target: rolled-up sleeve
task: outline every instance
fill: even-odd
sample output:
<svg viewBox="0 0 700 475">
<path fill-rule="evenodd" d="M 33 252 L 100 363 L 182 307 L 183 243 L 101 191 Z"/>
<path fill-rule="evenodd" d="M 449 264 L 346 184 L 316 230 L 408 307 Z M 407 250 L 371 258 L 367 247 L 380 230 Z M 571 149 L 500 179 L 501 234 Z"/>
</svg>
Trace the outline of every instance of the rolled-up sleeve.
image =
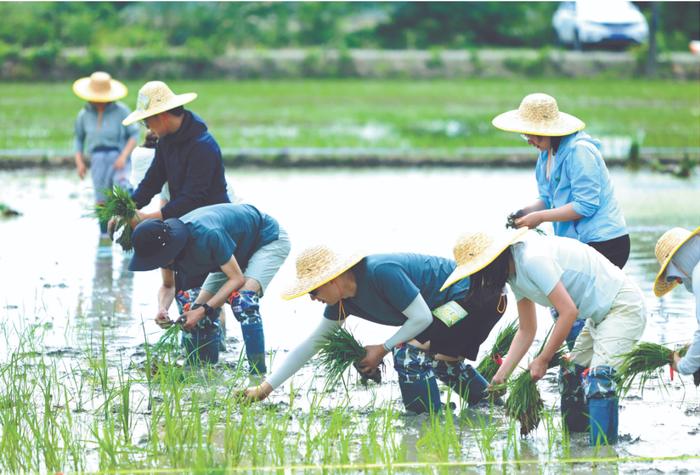
<svg viewBox="0 0 700 475">
<path fill-rule="evenodd" d="M 590 217 L 600 208 L 601 180 L 601 173 L 600 164 L 593 152 L 589 149 L 587 145 L 578 144 L 572 152 L 572 156 L 567 160 L 569 164 L 569 172 L 571 179 L 571 185 L 572 205 L 575 212 L 584 217 Z"/>
</svg>

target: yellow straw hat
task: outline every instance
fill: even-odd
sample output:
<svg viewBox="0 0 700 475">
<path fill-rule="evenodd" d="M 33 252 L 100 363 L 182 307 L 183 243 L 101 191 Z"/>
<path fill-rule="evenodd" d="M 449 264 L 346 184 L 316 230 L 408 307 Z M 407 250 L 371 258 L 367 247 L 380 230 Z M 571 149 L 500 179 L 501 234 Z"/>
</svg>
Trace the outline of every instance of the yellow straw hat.
<svg viewBox="0 0 700 475">
<path fill-rule="evenodd" d="M 367 253 L 355 253 L 351 255 L 342 256 L 337 254 L 328 247 L 323 245 L 311 247 L 306 249 L 297 257 L 296 264 L 296 281 L 282 294 L 282 298 L 286 300 L 290 300 L 308 293 L 333 279 L 352 267 L 365 257 Z"/>
<path fill-rule="evenodd" d="M 79 79 L 74 82 L 72 88 L 74 93 L 80 98 L 87 101 L 92 102 L 104 103 L 116 101 L 126 96 L 128 92 L 127 87 L 122 83 L 114 79 L 106 72 L 98 71 L 93 73 L 88 77 L 84 77 Z"/>
<path fill-rule="evenodd" d="M 683 228 L 677 227 L 665 232 L 658 240 L 656 244 L 655 251 L 657 259 L 661 266 L 654 283 L 654 292 L 657 297 L 661 297 L 673 289 L 679 283 L 675 281 L 667 282 L 665 274 L 666 268 L 675 254 L 680 248 L 685 243 L 694 236 L 700 234 L 700 226 L 691 232 Z"/>
<path fill-rule="evenodd" d="M 136 110 L 127 116 L 121 123 L 125 126 L 166 111 L 170 110 L 188 103 L 196 99 L 197 93 L 188 93 L 177 95 L 168 87 L 166 83 L 159 81 L 149 81 L 139 91 L 137 101 Z"/>
<path fill-rule="evenodd" d="M 527 228 L 505 231 L 498 234 L 492 234 L 484 232 L 472 232 L 460 236 L 453 250 L 455 259 L 457 263 L 457 267 L 447 279 L 441 288 L 441 292 L 456 282 L 465 278 L 483 269 L 492 262 L 510 245 L 520 240 L 528 232 Z"/>
<path fill-rule="evenodd" d="M 565 136 L 581 130 L 585 128 L 585 123 L 576 117 L 560 111 L 554 97 L 541 93 L 534 93 L 525 97 L 517 110 L 508 111 L 497 116 L 492 120 L 492 124 L 502 130 L 524 134 L 543 136 Z"/>
</svg>

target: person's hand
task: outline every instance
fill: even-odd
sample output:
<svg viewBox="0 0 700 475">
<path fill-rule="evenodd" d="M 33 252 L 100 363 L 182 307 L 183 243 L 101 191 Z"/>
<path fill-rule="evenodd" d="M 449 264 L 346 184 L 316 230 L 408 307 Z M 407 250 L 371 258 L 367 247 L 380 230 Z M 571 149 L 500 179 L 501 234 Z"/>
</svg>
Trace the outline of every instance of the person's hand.
<svg viewBox="0 0 700 475">
<path fill-rule="evenodd" d="M 525 213 L 522 208 L 518 210 L 509 214 L 507 218 L 506 228 L 516 228 L 515 222 L 518 218 L 523 217 Z"/>
<path fill-rule="evenodd" d="M 86 167 L 85 162 L 82 160 L 78 160 L 80 161 L 76 161 L 76 165 L 77 173 L 79 177 L 81 180 L 85 177 L 87 168 Z"/>
<path fill-rule="evenodd" d="M 120 155 L 116 161 L 114 162 L 113 167 L 115 170 L 119 170 L 123 169 L 126 163 L 126 161 L 127 157 L 125 156 Z"/>
<path fill-rule="evenodd" d="M 547 370 L 548 366 L 548 361 L 546 361 L 541 357 L 536 357 L 529 365 L 530 374 L 533 380 L 533 381 L 537 381 L 543 377 Z"/>
<path fill-rule="evenodd" d="M 268 382 L 264 382 L 260 384 L 260 385 L 248 388 L 243 391 L 242 394 L 246 399 L 254 401 L 261 401 L 267 398 L 273 390 L 272 386 Z"/>
<path fill-rule="evenodd" d="M 674 351 L 673 354 L 673 359 L 671 365 L 674 371 L 678 372 L 678 365 L 682 358 L 679 354 L 678 352 Z"/>
<path fill-rule="evenodd" d="M 488 387 L 488 391 L 496 397 L 502 397 L 506 392 L 506 388 L 507 376 L 499 370 L 493 377 Z"/>
<path fill-rule="evenodd" d="M 358 362 L 358 366 L 361 372 L 365 374 L 370 374 L 375 371 L 384 358 L 388 353 L 388 352 L 383 345 L 365 345 L 366 354 L 364 358 Z"/>
<path fill-rule="evenodd" d="M 539 211 L 535 211 L 515 220 L 515 224 L 517 228 L 526 227 L 531 229 L 535 229 L 540 224 L 544 221 L 543 220 Z"/>
<path fill-rule="evenodd" d="M 158 312 L 155 318 L 156 324 L 161 328 L 166 329 L 170 327 L 174 322 L 169 318 L 168 311 L 162 307 Z"/>
<path fill-rule="evenodd" d="M 136 210 L 134 217 L 132 218 L 130 222 L 130 226 L 131 226 L 133 230 L 139 223 L 145 219 L 145 213 L 139 210 Z"/>
<path fill-rule="evenodd" d="M 197 323 L 204 318 L 205 314 L 205 310 L 202 306 L 197 308 L 183 313 L 178 320 L 184 319 L 184 322 L 182 326 L 183 330 L 190 332 L 189 331 L 193 330 Z"/>
<path fill-rule="evenodd" d="M 117 217 L 113 217 L 108 220 L 107 227 L 107 231 L 110 237 L 110 239 L 113 239 L 117 223 Z"/>
</svg>

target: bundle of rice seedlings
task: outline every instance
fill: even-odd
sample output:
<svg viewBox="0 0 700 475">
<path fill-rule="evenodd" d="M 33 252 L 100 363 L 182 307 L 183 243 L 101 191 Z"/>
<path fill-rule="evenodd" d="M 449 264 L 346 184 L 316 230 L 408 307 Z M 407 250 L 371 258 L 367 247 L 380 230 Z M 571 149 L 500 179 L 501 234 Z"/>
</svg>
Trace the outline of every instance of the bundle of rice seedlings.
<svg viewBox="0 0 700 475">
<path fill-rule="evenodd" d="M 661 368 L 672 363 L 674 350 L 659 344 L 647 342 L 640 342 L 631 351 L 623 355 L 623 360 L 618 369 L 618 376 L 619 390 L 620 394 L 624 394 L 628 392 L 636 378 L 639 377 L 639 387 L 642 391 L 647 381 L 660 372 Z M 688 347 L 684 347 L 677 351 L 682 357 L 687 351 Z"/>
<path fill-rule="evenodd" d="M 515 319 L 499 332 L 492 348 L 479 364 L 477 370 L 487 381 L 491 380 L 498 370 L 502 356 L 506 354 L 518 329 L 518 323 Z"/>
<path fill-rule="evenodd" d="M 162 357 L 170 353 L 174 350 L 179 351 L 179 338 L 182 327 L 180 323 L 175 323 L 166 329 L 157 342 L 150 346 L 150 353 L 155 357 Z"/>
<path fill-rule="evenodd" d="M 508 396 L 505 402 L 506 416 L 517 419 L 520 423 L 520 432 L 522 436 L 527 435 L 538 426 L 541 419 L 541 414 L 544 407 L 540 394 L 535 381 L 532 379 L 529 370 L 522 373 L 508 384 Z M 552 368 L 558 366 L 562 363 L 563 349 L 557 351 L 548 364 L 548 368 Z M 537 354 L 541 353 L 547 340 L 546 338 Z"/>
<path fill-rule="evenodd" d="M 128 251 L 134 248 L 131 241 L 132 229 L 130 223 L 132 219 L 136 216 L 136 206 L 127 190 L 115 184 L 112 189 L 105 190 L 105 202 L 96 205 L 95 210 L 96 217 L 101 221 L 106 222 L 115 217 L 115 223 L 114 234 L 120 234 L 116 241 L 121 246 L 123 250 Z"/>
<path fill-rule="evenodd" d="M 333 384 L 342 377 L 343 373 L 353 364 L 359 371 L 358 363 L 366 356 L 366 349 L 354 337 L 351 333 L 342 327 L 335 331 L 319 350 L 319 356 L 321 365 L 325 368 L 328 381 Z M 378 368 L 374 372 L 369 375 L 360 372 L 362 384 L 366 384 L 367 380 L 370 379 L 377 383 L 381 383 L 381 373 Z"/>
</svg>

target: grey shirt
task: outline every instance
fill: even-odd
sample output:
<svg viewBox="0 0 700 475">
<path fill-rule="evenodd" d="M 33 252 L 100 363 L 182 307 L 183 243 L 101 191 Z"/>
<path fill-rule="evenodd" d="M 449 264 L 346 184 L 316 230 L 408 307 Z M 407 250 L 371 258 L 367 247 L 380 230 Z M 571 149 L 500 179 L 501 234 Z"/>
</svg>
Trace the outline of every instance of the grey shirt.
<svg viewBox="0 0 700 475">
<path fill-rule="evenodd" d="M 121 102 L 114 102 L 106 104 L 102 119 L 98 124 L 98 110 L 92 103 L 87 103 L 80 111 L 75 122 L 74 152 L 79 152 L 89 156 L 99 147 L 112 148 L 121 151 L 130 138 L 138 140 L 139 133 L 138 124 L 123 126 L 121 122 L 130 112 L 129 108 Z"/>
</svg>

